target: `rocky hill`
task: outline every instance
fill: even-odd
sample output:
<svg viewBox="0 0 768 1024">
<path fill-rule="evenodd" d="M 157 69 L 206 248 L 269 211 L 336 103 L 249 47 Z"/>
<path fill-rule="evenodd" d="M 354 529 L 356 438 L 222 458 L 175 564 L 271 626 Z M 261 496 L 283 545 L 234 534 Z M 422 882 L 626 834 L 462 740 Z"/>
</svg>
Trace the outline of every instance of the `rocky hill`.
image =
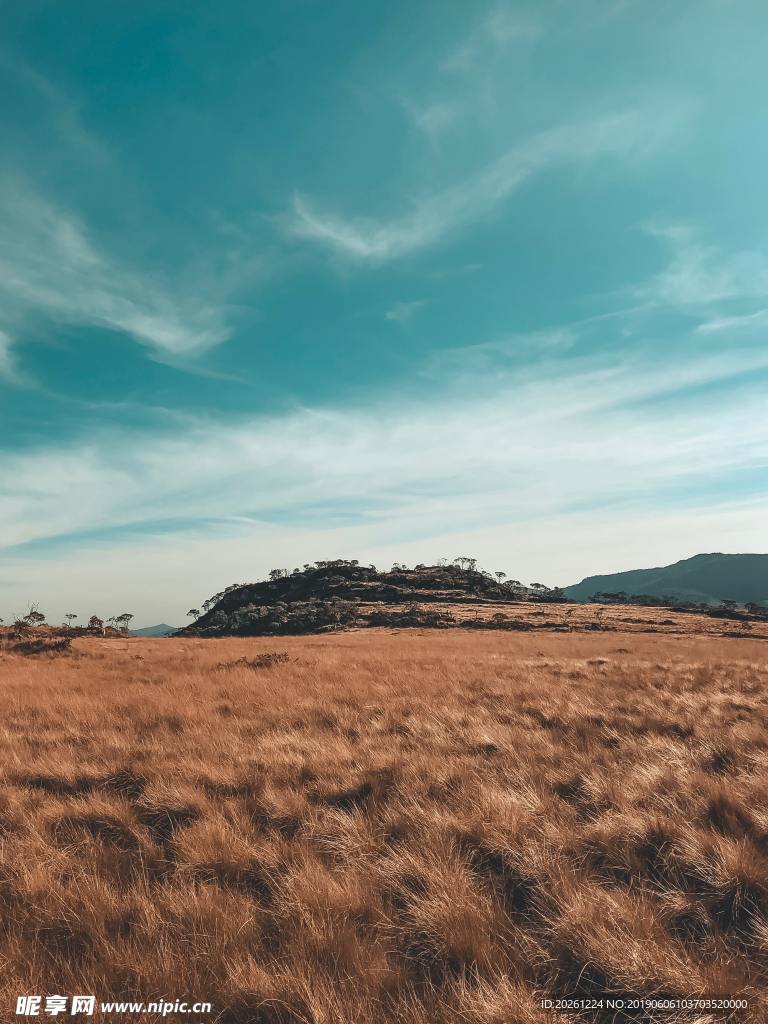
<svg viewBox="0 0 768 1024">
<path fill-rule="evenodd" d="M 498 614 L 498 606 L 523 601 L 548 603 L 564 600 L 562 593 L 535 583 L 529 587 L 478 570 L 471 559 L 461 559 L 462 565 L 398 567 L 382 572 L 371 566 L 363 566 L 354 561 L 339 560 L 315 563 L 289 573 L 274 569 L 268 580 L 249 584 L 234 585 L 205 602 L 201 616 L 177 635 L 219 636 L 232 635 L 249 636 L 313 632 L 353 626 L 402 625 L 442 626 L 454 624 L 453 608 L 471 605 L 479 616 L 486 607 L 489 615 Z"/>
<path fill-rule="evenodd" d="M 587 577 L 579 583 L 565 588 L 566 597 L 579 601 L 588 601 L 596 594 L 609 594 L 646 595 L 659 598 L 670 597 L 683 601 L 716 604 L 725 601 L 734 601 L 740 604 L 757 604 L 768 603 L 768 554 L 734 554 L 711 553 L 697 555 L 667 566 L 629 571 L 606 575 Z"/>
</svg>

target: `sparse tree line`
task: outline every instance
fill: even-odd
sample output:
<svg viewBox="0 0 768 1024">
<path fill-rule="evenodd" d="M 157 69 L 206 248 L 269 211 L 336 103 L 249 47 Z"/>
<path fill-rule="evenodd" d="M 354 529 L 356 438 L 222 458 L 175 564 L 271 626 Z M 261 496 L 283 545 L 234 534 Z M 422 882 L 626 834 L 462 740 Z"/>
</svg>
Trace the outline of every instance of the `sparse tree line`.
<svg viewBox="0 0 768 1024">
<path fill-rule="evenodd" d="M 733 599 L 720 599 L 719 603 L 714 605 L 704 602 L 689 601 L 672 595 L 659 596 L 642 594 L 631 594 L 620 590 L 620 592 L 596 592 L 590 596 L 589 601 L 593 603 L 620 605 L 639 605 L 651 607 L 666 607 L 683 612 L 693 612 L 721 618 L 768 620 L 768 606 L 759 602 L 746 602 L 742 604 Z"/>
<path fill-rule="evenodd" d="M 77 632 L 98 633 L 104 634 L 108 628 L 128 633 L 130 622 L 134 617 L 133 613 L 124 612 L 118 615 L 114 615 L 105 620 L 94 613 L 89 617 L 85 625 L 75 625 L 76 620 L 80 617 L 77 613 L 67 612 L 63 617 L 65 621 L 61 624 L 61 628 L 73 633 Z M 30 605 L 25 615 L 15 615 L 10 627 L 17 636 L 23 636 L 38 629 L 49 626 L 46 620 L 46 615 L 40 609 L 37 603 Z M 4 620 L 0 617 L 0 626 Z"/>
</svg>

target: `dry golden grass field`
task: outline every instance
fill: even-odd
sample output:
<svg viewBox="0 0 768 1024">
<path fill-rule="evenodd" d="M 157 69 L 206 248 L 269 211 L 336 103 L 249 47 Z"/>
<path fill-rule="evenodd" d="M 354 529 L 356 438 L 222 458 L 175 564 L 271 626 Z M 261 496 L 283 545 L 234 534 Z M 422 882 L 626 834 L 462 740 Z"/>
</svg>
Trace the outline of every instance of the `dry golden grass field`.
<svg viewBox="0 0 768 1024">
<path fill-rule="evenodd" d="M 539 602 L 521 602 L 497 604 L 488 600 L 480 602 L 470 601 L 458 603 L 444 603 L 436 602 L 419 606 L 435 612 L 452 614 L 457 623 L 481 619 L 487 626 L 496 614 L 504 618 L 504 628 L 525 630 L 530 629 L 565 632 L 604 632 L 647 633 L 704 637 L 751 637 L 768 640 L 768 620 L 757 619 L 742 621 L 736 619 L 718 618 L 696 612 L 682 612 L 669 607 L 611 604 L 550 604 Z M 368 604 L 361 602 L 359 609 L 361 615 L 380 609 L 382 604 Z"/>
<path fill-rule="evenodd" d="M 763 640 L 624 632 L 566 633 L 451 630 L 368 630 L 321 636 L 247 640 L 78 639 L 64 655 L 33 657 L 0 651 L 2 778 L 0 782 L 0 1016 L 11 1021 L 19 993 L 94 993 L 99 999 L 207 999 L 214 1009 L 203 1017 L 165 1017 L 216 1024 L 544 1024 L 564 1021 L 768 1021 L 768 647 Z M 750 1000 L 746 1013 L 649 1010 L 623 1018 L 606 1010 L 562 1015 L 540 1007 L 541 999 L 605 992 L 624 998 L 730 996 Z M 278 651 L 289 659 L 260 668 L 256 656 Z"/>
</svg>

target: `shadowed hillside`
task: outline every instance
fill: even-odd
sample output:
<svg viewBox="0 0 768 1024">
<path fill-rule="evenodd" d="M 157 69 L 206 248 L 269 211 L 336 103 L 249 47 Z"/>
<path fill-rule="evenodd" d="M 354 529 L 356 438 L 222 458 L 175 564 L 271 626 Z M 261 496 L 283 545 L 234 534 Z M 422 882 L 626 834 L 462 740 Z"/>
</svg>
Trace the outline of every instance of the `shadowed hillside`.
<svg viewBox="0 0 768 1024">
<path fill-rule="evenodd" d="M 698 555 L 667 566 L 587 577 L 580 583 L 564 588 L 565 595 L 573 600 L 588 601 L 597 593 L 625 593 L 629 595 L 647 595 L 657 597 L 673 597 L 684 601 L 714 603 L 730 599 L 741 604 L 768 602 L 768 554 L 733 554 L 711 553 Z"/>
</svg>

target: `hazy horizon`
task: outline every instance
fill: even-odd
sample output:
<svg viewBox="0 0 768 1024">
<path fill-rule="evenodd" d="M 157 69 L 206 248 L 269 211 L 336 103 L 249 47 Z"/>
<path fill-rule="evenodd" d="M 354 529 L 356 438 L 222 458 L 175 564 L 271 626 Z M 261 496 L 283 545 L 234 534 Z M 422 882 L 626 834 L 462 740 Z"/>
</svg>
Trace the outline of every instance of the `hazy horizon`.
<svg viewBox="0 0 768 1024">
<path fill-rule="evenodd" d="M 138 589 L 124 591 L 129 599 L 115 605 L 107 599 L 93 598 L 101 592 L 91 579 L 80 579 L 56 600 L 50 601 L 31 596 L 21 604 L 17 602 L 4 618 L 8 623 L 34 605 L 46 614 L 47 621 L 53 624 L 63 620 L 64 615 L 77 607 L 84 610 L 74 613 L 79 617 L 75 625 L 83 625 L 93 613 L 103 618 L 129 611 L 135 616 L 129 627 L 134 629 L 163 624 L 180 627 L 188 623 L 187 611 L 205 600 L 232 583 L 253 583 L 265 578 L 270 568 L 282 568 L 289 572 L 294 568 L 293 563 L 278 564 L 273 561 L 268 567 L 249 575 L 226 577 L 219 572 L 216 588 L 198 588 L 191 601 L 171 603 L 166 601 L 153 601 L 150 594 L 148 601 L 143 582 Z M 522 583 L 544 582 L 549 586 L 568 587 L 590 576 L 599 576 L 638 569 L 657 568 L 692 557 L 696 554 L 757 554 L 752 552 L 697 552 L 679 558 L 670 556 L 666 563 L 627 564 L 615 569 L 602 571 L 590 570 L 567 581 L 554 577 L 543 580 L 539 573 L 515 573 L 502 568 L 508 578 L 521 577 Z M 434 564 L 443 556 L 436 556 L 432 559 L 422 559 L 415 556 L 411 562 L 396 558 L 386 557 L 377 561 L 365 557 L 357 559 L 363 564 L 376 564 L 379 570 L 387 571 L 394 562 L 404 563 L 410 568 L 419 563 Z M 498 560 L 485 561 L 478 559 L 478 569 L 498 571 L 500 567 Z M 298 558 L 296 567 L 301 568 L 306 561 L 312 562 L 320 559 L 311 557 L 305 560 Z M 64 597 L 80 594 L 83 600 L 66 601 Z M 327 559 L 347 557 L 342 554 L 327 555 Z M 147 613 L 135 613 L 134 608 L 151 610 Z M 156 577 L 150 571 L 148 582 L 153 583 Z M 153 607 L 159 609 L 154 618 L 151 613 Z M 136 598 L 131 603 L 130 594 Z"/>
<path fill-rule="evenodd" d="M 671 563 L 701 552 L 764 550 L 768 280 L 765 230 L 764 41 L 768 9 L 752 0 L 677 1 L 659 7 L 629 0 L 537 3 L 277 4 L 52 5 L 36 0 L 1 12 L 0 76 L 7 99 L 0 118 L 0 614 L 6 621 L 35 601 L 48 616 L 134 613 L 134 625 L 183 624 L 186 610 L 230 583 L 259 579 L 271 568 L 342 556 L 386 567 L 466 554 L 522 580 L 569 586 L 586 576 Z"/>
</svg>

